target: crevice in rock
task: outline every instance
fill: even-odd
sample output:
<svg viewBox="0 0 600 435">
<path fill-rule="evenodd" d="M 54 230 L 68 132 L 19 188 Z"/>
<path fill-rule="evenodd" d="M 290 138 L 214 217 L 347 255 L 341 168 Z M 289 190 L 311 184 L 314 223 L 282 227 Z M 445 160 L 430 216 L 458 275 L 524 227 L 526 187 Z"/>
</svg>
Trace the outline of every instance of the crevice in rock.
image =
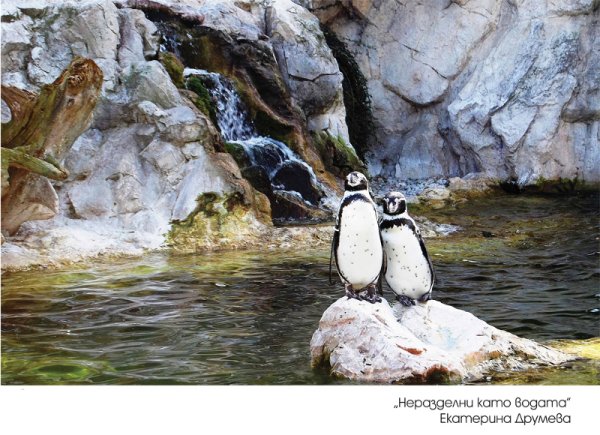
<svg viewBox="0 0 600 435">
<path fill-rule="evenodd" d="M 322 25 L 321 27 L 327 43 L 338 63 L 340 71 L 343 75 L 342 88 L 343 86 L 344 103 L 346 110 L 346 122 L 348 129 L 350 141 L 354 146 L 359 156 L 363 161 L 373 139 L 374 127 L 373 114 L 370 94 L 368 88 L 368 83 L 361 71 L 352 54 L 341 40 L 326 26 Z"/>
<path fill-rule="evenodd" d="M 442 101 L 447 92 L 448 91 L 444 92 L 441 96 L 434 100 L 428 103 L 422 104 L 424 103 L 419 103 L 410 99 L 406 96 L 393 87 L 386 83 L 383 83 L 383 87 L 387 90 L 391 92 L 415 108 L 416 110 L 429 108 L 438 104 Z"/>
<path fill-rule="evenodd" d="M 312 79 L 295 75 L 288 73 L 289 76 L 294 79 L 300 81 L 316 82 L 318 80 L 323 77 L 330 76 L 336 76 L 337 72 L 335 73 L 322 73 L 313 78 Z"/>
</svg>

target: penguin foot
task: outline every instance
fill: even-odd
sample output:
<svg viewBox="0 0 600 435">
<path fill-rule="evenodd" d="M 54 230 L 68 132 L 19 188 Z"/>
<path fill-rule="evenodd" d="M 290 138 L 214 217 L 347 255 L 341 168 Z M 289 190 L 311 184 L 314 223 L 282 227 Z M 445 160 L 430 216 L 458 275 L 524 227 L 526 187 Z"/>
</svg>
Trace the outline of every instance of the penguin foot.
<svg viewBox="0 0 600 435">
<path fill-rule="evenodd" d="M 382 301 L 382 299 L 381 297 L 377 295 L 373 295 L 373 296 L 368 295 L 363 298 L 363 299 L 373 304 Z"/>
<path fill-rule="evenodd" d="M 418 299 L 419 302 L 424 303 L 430 300 L 431 300 L 431 292 L 429 292 L 422 296 Z"/>
<path fill-rule="evenodd" d="M 367 293 L 367 294 L 364 299 L 365 300 L 373 304 L 382 301 L 381 297 L 378 296 L 376 292 L 377 289 L 375 285 L 368 286 Z"/>
<path fill-rule="evenodd" d="M 362 295 L 354 293 L 346 293 L 347 298 L 350 299 L 355 299 L 360 301 L 365 300 L 365 296 L 364 298 Z"/>
<path fill-rule="evenodd" d="M 409 307 L 416 304 L 414 300 L 405 295 L 397 295 L 396 298 L 403 306 Z"/>
<path fill-rule="evenodd" d="M 348 299 L 352 299 L 363 300 L 363 297 L 359 294 L 354 292 L 354 291 L 351 285 L 346 285 L 345 288 L 345 295 L 346 295 Z"/>
</svg>

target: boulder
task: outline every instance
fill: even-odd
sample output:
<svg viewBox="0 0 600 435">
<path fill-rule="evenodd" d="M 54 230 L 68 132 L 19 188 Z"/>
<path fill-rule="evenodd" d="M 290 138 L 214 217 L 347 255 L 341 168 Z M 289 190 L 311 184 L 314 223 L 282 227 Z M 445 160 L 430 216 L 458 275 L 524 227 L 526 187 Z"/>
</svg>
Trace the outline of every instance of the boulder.
<svg viewBox="0 0 600 435">
<path fill-rule="evenodd" d="M 128 86 L 131 90 L 132 96 L 132 100 L 141 102 L 148 100 L 153 102 L 159 106 L 166 109 L 173 108 L 182 105 L 183 101 L 178 91 L 167 72 L 159 61 L 151 61 L 149 62 L 137 62 L 132 64 L 127 72 L 126 70 Z"/>
<path fill-rule="evenodd" d="M 332 221 L 332 213 L 323 209 L 312 205 L 306 201 L 298 193 L 279 190 L 274 190 L 269 197 L 271 201 L 272 215 L 273 221 L 278 224 L 295 223 L 299 221 L 308 222 Z"/>
<path fill-rule="evenodd" d="M 323 191 L 316 183 L 316 178 L 312 176 L 307 166 L 297 161 L 285 161 L 280 167 L 274 175 L 271 181 L 274 186 L 282 186 L 284 190 L 298 192 L 304 200 L 309 202 L 314 205 L 318 205 L 319 201 L 324 195 Z"/>
<path fill-rule="evenodd" d="M 564 353 L 493 327 L 469 313 L 434 300 L 408 308 L 398 304 L 391 307 L 386 300 L 375 304 L 342 297 L 330 306 L 324 313 L 310 343 L 312 367 L 328 366 L 332 375 L 358 381 L 385 383 L 439 383 L 473 381 L 483 378 L 490 371 L 523 370 L 539 366 L 558 365 L 574 358 Z"/>
</svg>

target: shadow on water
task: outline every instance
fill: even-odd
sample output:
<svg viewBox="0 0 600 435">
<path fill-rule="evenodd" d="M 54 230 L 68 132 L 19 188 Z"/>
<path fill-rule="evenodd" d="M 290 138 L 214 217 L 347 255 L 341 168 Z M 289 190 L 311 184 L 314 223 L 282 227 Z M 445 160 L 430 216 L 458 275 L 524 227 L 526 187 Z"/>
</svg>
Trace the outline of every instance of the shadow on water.
<svg viewBox="0 0 600 435">
<path fill-rule="evenodd" d="M 136 260 L 121 260 L 57 271 L 35 271 L 4 274 L 2 282 L 2 384 L 320 384 L 345 382 L 331 379 L 324 370 L 310 370 L 309 342 L 323 311 L 343 293 L 340 285 L 328 286 L 328 250 L 324 249 L 259 252 L 235 252 L 182 256 L 155 253 Z M 433 294 L 436 299 L 468 311 L 499 328 L 536 340 L 583 339 L 600 336 L 598 303 L 600 296 L 598 194 L 581 197 L 504 196 L 470 202 L 454 209 L 426 212 L 431 220 L 459 225 L 465 229 L 458 234 L 427 241 L 439 280 Z M 498 374 L 491 382 L 506 383 L 599 383 L 597 359 L 579 361 L 551 372 L 543 371 L 517 376 Z"/>
</svg>

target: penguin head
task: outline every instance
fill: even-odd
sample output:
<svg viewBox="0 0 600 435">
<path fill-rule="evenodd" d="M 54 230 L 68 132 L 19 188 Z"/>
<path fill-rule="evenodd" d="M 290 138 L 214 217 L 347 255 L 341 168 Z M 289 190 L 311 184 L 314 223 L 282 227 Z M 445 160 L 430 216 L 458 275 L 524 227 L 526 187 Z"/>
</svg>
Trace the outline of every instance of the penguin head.
<svg viewBox="0 0 600 435">
<path fill-rule="evenodd" d="M 385 214 L 392 215 L 396 215 L 404 213 L 407 209 L 406 198 L 402 193 L 398 192 L 390 192 L 383 198 L 383 209 Z"/>
<path fill-rule="evenodd" d="M 355 171 L 350 173 L 346 176 L 345 183 L 345 191 L 355 191 L 364 190 L 368 189 L 368 181 L 366 176 L 359 172 Z"/>
</svg>

